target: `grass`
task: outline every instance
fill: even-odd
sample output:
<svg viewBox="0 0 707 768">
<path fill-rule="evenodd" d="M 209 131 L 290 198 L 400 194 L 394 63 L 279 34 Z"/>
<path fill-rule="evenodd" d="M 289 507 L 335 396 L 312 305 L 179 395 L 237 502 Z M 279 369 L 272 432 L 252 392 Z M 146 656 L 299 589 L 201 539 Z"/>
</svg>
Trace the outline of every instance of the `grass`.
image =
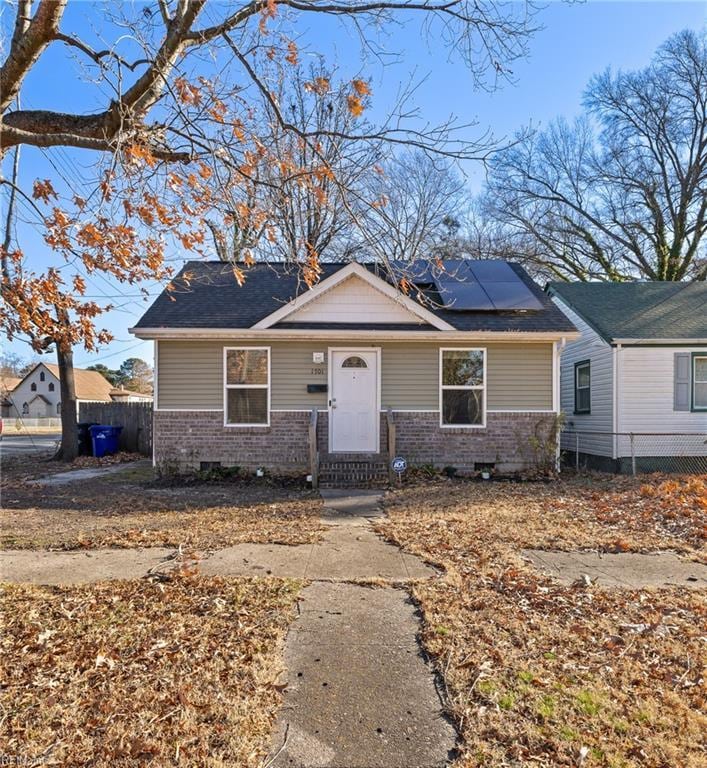
<svg viewBox="0 0 707 768">
<path fill-rule="evenodd" d="M 128 581 L 59 588 L 11 585 L 3 587 L 0 598 L 4 621 L 0 650 L 5 661 L 0 672 L 0 697 L 3 725 L 0 740 L 0 754 L 25 763 L 69 766 L 164 765 L 261 766 L 281 697 L 278 679 L 281 669 L 281 643 L 293 613 L 300 585 L 292 581 L 269 579 L 228 580 L 183 574 L 166 583 Z"/>
<path fill-rule="evenodd" d="M 383 535 L 446 570 L 442 579 L 414 584 L 412 591 L 423 617 L 422 641 L 444 679 L 450 712 L 463 736 L 458 766 L 580 766 L 589 768 L 707 766 L 704 632 L 707 610 L 704 593 L 674 588 L 655 590 L 625 590 L 562 586 L 531 568 L 518 553 L 526 547 L 620 551 L 676 550 L 704 561 L 707 486 L 702 478 L 605 478 L 598 476 L 545 484 L 442 482 L 411 487 L 389 494 L 386 505 L 389 517 L 377 524 Z"/>
<path fill-rule="evenodd" d="M 295 487 L 283 488 L 264 482 L 249 485 L 210 483 L 176 486 L 156 486 L 150 466 L 126 464 L 120 473 L 51 488 L 33 485 L 30 481 L 43 471 L 43 464 L 26 460 L 21 463 L 3 463 L 2 494 L 3 514 L 0 520 L 0 549 L 87 549 L 105 547 L 127 548 L 156 546 L 175 547 L 180 545 L 193 550 L 213 549 L 246 542 L 261 543 L 303 544 L 316 540 L 323 528 L 318 519 L 322 501 L 314 494 Z M 58 465 L 51 462 L 52 471 Z"/>
</svg>

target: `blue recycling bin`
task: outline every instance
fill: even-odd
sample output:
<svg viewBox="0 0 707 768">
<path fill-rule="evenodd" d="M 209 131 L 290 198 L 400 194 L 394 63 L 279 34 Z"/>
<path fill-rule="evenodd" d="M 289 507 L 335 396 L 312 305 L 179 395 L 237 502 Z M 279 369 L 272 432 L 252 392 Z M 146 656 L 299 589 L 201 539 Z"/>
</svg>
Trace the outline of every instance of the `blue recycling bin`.
<svg viewBox="0 0 707 768">
<path fill-rule="evenodd" d="M 110 454 L 117 453 L 119 449 L 119 439 L 123 426 L 97 425 L 91 425 L 89 429 L 91 436 L 92 448 L 94 457 L 101 457 Z"/>
</svg>

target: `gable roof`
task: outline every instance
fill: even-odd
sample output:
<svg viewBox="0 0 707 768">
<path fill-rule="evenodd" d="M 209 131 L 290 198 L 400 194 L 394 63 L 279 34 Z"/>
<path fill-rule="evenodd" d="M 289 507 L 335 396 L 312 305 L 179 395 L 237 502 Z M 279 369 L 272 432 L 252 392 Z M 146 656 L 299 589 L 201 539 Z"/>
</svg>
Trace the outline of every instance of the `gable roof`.
<svg viewBox="0 0 707 768">
<path fill-rule="evenodd" d="M 246 274 L 245 284 L 239 287 L 229 263 L 189 261 L 173 281 L 173 292 L 162 291 L 133 329 L 252 329 L 297 297 L 303 297 L 310 291 L 297 268 L 285 263 L 263 262 L 243 268 Z M 542 309 L 529 311 L 455 311 L 436 306 L 422 307 L 411 297 L 400 296 L 419 307 L 417 314 L 428 318 L 426 324 L 411 325 L 410 330 L 434 330 L 443 327 L 458 331 L 509 332 L 576 332 L 573 325 L 546 293 L 541 290 L 518 264 L 510 263 L 511 267 L 540 303 Z M 273 329 L 289 327 L 329 330 L 347 330 L 336 323 L 307 323 L 297 324 L 287 321 L 284 313 Z M 357 270 L 366 271 L 387 290 L 396 290 L 385 277 L 385 272 L 374 263 L 355 264 Z M 315 291 L 338 272 L 352 266 L 351 262 L 322 263 L 322 275 Z M 380 323 L 363 325 L 367 329 L 384 330 L 393 328 Z"/>
<path fill-rule="evenodd" d="M 414 325 L 424 323 L 440 330 L 452 330 L 451 326 L 428 309 L 402 293 L 389 283 L 382 280 L 357 262 L 351 262 L 306 292 L 300 294 L 290 302 L 256 323 L 255 328 L 269 328 L 281 321 L 285 322 L 289 319 L 293 322 L 297 322 L 297 317 L 303 309 L 309 307 L 330 291 L 334 291 L 340 286 L 352 280 L 360 280 L 379 294 L 383 301 L 390 303 L 400 310 L 400 316 L 396 320 Z M 366 308 L 362 308 L 365 317 Z"/>
<path fill-rule="evenodd" d="M 77 400 L 96 401 L 111 401 L 110 393 L 113 388 L 113 386 L 103 375 L 96 371 L 91 371 L 79 368 L 75 368 L 74 373 L 76 393 Z M 44 366 L 58 381 L 60 378 L 58 365 L 50 363 L 40 362 L 24 377 L 25 379 L 34 373 L 39 366 Z"/>
<path fill-rule="evenodd" d="M 548 294 L 557 296 L 580 316 L 605 340 L 610 343 L 617 340 L 685 340 L 707 339 L 707 282 L 680 283 L 672 282 L 596 283 L 567 283 L 553 282 L 548 284 Z"/>
</svg>

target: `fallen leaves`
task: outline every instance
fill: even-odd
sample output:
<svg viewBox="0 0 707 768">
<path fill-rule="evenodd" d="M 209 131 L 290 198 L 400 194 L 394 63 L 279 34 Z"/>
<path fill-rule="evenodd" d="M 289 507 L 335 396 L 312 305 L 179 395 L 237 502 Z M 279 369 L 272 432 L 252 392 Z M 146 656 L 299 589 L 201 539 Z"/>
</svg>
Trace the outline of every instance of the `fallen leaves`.
<svg viewBox="0 0 707 768">
<path fill-rule="evenodd" d="M 137 465 L 122 472 L 54 487 L 48 495 L 46 487 L 28 484 L 26 474 L 29 470 L 17 466 L 3 477 L 3 514 L 0 518 L 0 549 L 89 549 L 105 547 L 133 548 L 154 546 L 167 547 L 185 546 L 193 550 L 213 549 L 245 542 L 260 543 L 303 544 L 318 540 L 323 527 L 319 519 L 322 501 L 312 493 L 294 487 L 282 488 L 267 484 L 253 485 L 206 483 L 172 487 L 154 487 L 151 468 Z M 83 468 L 107 462 L 86 457 L 77 461 Z M 110 460 L 118 462 L 125 456 L 118 455 Z M 62 464 L 54 462 L 52 467 L 62 469 Z"/>
<path fill-rule="evenodd" d="M 445 682 L 449 709 L 464 737 L 458 765 L 466 767 L 525 765 L 602 767 L 639 766 L 646 768 L 705 764 L 703 735 L 707 729 L 704 654 L 707 607 L 703 593 L 674 588 L 657 590 L 604 590 L 593 583 L 564 587 L 529 567 L 518 554 L 525 547 L 545 547 L 628 550 L 677 549 L 703 559 L 704 479 L 690 477 L 635 479 L 598 477 L 545 484 L 440 482 L 396 491 L 387 497 L 388 518 L 376 526 L 385 536 L 446 570 L 443 579 L 415 584 L 412 593 L 423 614 L 423 641 Z"/>
<path fill-rule="evenodd" d="M 49 753 L 48 764 L 110 766 L 123 764 L 261 766 L 280 697 L 277 687 L 281 642 L 293 614 L 300 584 L 282 580 L 231 580 L 180 576 L 167 583 L 127 581 L 68 588 L 5 586 L 0 596 L 4 620 L 0 649 L 4 662 L 0 675 L 3 721 L 0 754 L 36 757 Z"/>
</svg>

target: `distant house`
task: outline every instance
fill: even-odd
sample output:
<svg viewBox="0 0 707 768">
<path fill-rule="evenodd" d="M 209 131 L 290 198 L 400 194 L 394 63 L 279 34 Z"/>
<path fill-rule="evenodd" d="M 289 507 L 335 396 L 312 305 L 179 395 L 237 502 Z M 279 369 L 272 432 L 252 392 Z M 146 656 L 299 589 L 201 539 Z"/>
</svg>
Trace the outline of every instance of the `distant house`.
<svg viewBox="0 0 707 768">
<path fill-rule="evenodd" d="M 13 407 L 12 402 L 10 399 L 10 394 L 21 381 L 21 377 L 14 377 L 7 376 L 0 378 L 0 417 L 8 417 Z"/>
<path fill-rule="evenodd" d="M 561 401 L 567 420 L 568 435 L 563 438 L 563 448 L 573 454 L 579 449 L 581 462 L 597 468 L 627 471 L 631 463 L 632 448 L 639 466 L 649 470 L 704 468 L 707 454 L 707 283 L 550 283 L 548 292 L 581 332 L 581 338 L 568 343 L 562 355 L 561 370 Z"/>
<path fill-rule="evenodd" d="M 60 416 L 61 407 L 59 369 L 57 365 L 40 362 L 5 395 L 3 402 L 3 416 L 7 417 L 44 418 Z M 116 388 L 99 372 L 82 369 L 74 369 L 77 402 L 150 401 L 152 396 Z"/>
<path fill-rule="evenodd" d="M 394 454 L 405 458 L 409 465 L 432 465 L 467 472 L 495 468 L 502 472 L 519 470 L 531 463 L 537 434 L 546 434 L 558 412 L 559 351 L 563 340 L 577 337 L 576 328 L 518 265 L 499 261 L 450 261 L 392 265 L 393 270 L 407 268 L 409 295 L 401 291 L 390 273 L 373 263 L 323 263 L 321 280 L 310 290 L 291 264 L 261 263 L 247 269 L 245 284 L 239 287 L 231 266 L 218 262 L 189 262 L 173 284 L 189 288 L 161 295 L 131 331 L 140 338 L 155 340 L 155 380 L 154 448 L 156 462 L 174 461 L 187 466 L 235 465 L 248 468 L 265 467 L 277 472 L 300 472 L 320 466 L 322 482 L 366 481 L 386 469 Z M 425 305 L 414 298 L 419 295 L 430 299 Z"/>
</svg>

